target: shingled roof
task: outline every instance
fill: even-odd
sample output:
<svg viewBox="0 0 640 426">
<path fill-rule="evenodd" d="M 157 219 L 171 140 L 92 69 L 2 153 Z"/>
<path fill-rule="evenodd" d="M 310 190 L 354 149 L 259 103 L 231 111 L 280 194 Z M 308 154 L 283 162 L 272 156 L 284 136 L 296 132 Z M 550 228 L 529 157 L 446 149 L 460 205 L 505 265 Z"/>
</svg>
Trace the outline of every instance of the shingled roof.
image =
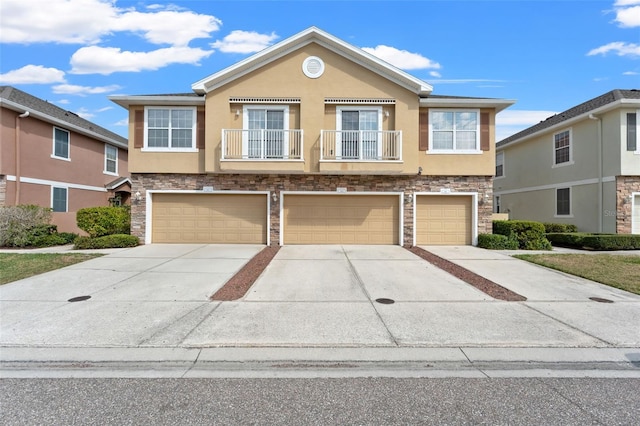
<svg viewBox="0 0 640 426">
<path fill-rule="evenodd" d="M 124 149 L 128 148 L 127 139 L 98 125 L 80 117 L 76 114 L 66 110 L 11 86 L 0 86 L 0 105 L 21 112 L 28 111 L 35 116 L 46 121 L 50 121 L 58 125 L 68 124 L 71 129 L 95 137 Z"/>
<path fill-rule="evenodd" d="M 635 99 L 640 100 L 640 90 L 636 89 L 625 90 L 621 89 L 616 89 L 611 91 L 573 107 L 563 112 L 554 115 L 535 125 L 521 131 L 513 135 L 498 142 L 495 146 L 500 147 L 541 131 L 563 122 L 579 116 L 596 110 L 608 104 L 624 99 Z"/>
</svg>

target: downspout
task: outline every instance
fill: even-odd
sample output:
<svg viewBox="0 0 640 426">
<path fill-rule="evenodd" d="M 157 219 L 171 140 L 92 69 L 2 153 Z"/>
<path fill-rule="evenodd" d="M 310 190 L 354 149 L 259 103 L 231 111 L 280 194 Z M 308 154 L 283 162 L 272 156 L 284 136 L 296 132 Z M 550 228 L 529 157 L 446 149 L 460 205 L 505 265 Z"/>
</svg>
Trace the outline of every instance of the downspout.
<svg viewBox="0 0 640 426">
<path fill-rule="evenodd" d="M 16 115 L 15 136 L 15 174 L 16 178 L 15 197 L 15 205 L 20 205 L 20 178 L 21 174 L 20 165 L 21 160 L 20 159 L 20 131 L 21 133 L 20 124 L 20 119 L 28 117 L 30 115 L 29 111 L 25 111 L 25 112 L 17 116 Z"/>
<path fill-rule="evenodd" d="M 604 202 L 603 197 L 603 152 L 602 123 L 601 119 L 593 114 L 589 114 L 589 119 L 598 121 L 597 126 L 598 148 L 598 232 L 602 234 L 604 226 L 603 222 L 604 218 L 603 213 L 603 206 Z"/>
</svg>

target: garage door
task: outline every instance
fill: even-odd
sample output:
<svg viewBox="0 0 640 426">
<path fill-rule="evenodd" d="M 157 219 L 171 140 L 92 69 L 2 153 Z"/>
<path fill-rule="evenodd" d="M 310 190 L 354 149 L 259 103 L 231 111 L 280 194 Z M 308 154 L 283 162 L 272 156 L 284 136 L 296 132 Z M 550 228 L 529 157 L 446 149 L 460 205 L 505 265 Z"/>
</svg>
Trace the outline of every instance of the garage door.
<svg viewBox="0 0 640 426">
<path fill-rule="evenodd" d="M 283 218 L 284 244 L 398 244 L 399 226 L 399 197 L 395 195 L 285 195 Z"/>
<path fill-rule="evenodd" d="M 471 231 L 472 219 L 471 204 L 472 196 L 428 196 L 417 196 L 416 207 L 416 244 L 421 245 L 468 245 L 472 243 Z"/>
<path fill-rule="evenodd" d="M 154 194 L 152 204 L 152 243 L 233 243 L 266 244 L 267 216 L 267 196 L 260 194 L 251 195 L 243 194 Z"/>
</svg>

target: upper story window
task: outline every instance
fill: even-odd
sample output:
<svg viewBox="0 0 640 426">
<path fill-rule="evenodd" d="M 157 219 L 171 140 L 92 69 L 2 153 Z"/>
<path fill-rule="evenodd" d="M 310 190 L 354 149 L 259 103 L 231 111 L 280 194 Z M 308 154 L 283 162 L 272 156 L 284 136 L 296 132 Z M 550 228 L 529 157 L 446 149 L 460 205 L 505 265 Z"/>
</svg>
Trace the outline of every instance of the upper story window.
<svg viewBox="0 0 640 426">
<path fill-rule="evenodd" d="M 70 160 L 69 150 L 70 140 L 70 135 L 68 131 L 55 127 L 54 126 L 53 133 L 53 152 L 52 157 L 61 159 Z"/>
<path fill-rule="evenodd" d="M 627 123 L 627 151 L 631 151 L 635 153 L 640 153 L 640 148 L 639 150 L 637 141 L 638 137 L 638 127 L 637 113 L 626 113 Z"/>
<path fill-rule="evenodd" d="M 430 138 L 429 151 L 448 153 L 475 153 L 480 152 L 480 122 L 479 118 L 480 114 L 478 110 L 431 110 L 429 116 L 429 124 Z"/>
<path fill-rule="evenodd" d="M 571 130 L 566 130 L 561 132 L 554 134 L 554 165 L 561 165 L 572 164 L 571 139 Z"/>
<path fill-rule="evenodd" d="M 117 175 L 118 171 L 118 148 L 107 144 L 105 146 L 105 165 L 104 172 L 108 174 L 112 174 Z"/>
<path fill-rule="evenodd" d="M 60 187 L 52 187 L 52 208 L 53 212 L 67 212 L 68 202 L 68 189 Z"/>
<path fill-rule="evenodd" d="M 337 107 L 337 128 L 340 132 L 340 136 L 336 142 L 337 156 L 343 159 L 354 159 L 358 158 L 369 159 L 375 159 L 381 157 L 380 133 L 382 129 L 382 107 Z"/>
<path fill-rule="evenodd" d="M 174 107 L 170 108 L 154 107 L 145 107 L 145 122 L 144 149 L 151 151 L 196 151 L 196 109 L 188 107 Z"/>
<path fill-rule="evenodd" d="M 244 106 L 243 127 L 247 132 L 243 136 L 243 143 L 242 152 L 244 158 L 283 158 L 288 149 L 289 108 L 287 105 L 280 105 L 268 106 L 257 105 L 253 106 Z"/>
<path fill-rule="evenodd" d="M 496 165 L 495 176 L 496 178 L 500 177 L 504 177 L 504 151 L 497 153 L 496 158 Z"/>
</svg>

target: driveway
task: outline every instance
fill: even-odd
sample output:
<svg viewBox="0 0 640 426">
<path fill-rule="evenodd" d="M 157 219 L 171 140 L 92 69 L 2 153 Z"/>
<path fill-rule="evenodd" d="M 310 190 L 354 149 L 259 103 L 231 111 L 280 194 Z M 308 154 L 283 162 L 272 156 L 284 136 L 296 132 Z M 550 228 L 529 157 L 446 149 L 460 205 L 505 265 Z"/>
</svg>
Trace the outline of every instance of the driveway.
<svg viewBox="0 0 640 426">
<path fill-rule="evenodd" d="M 207 299 L 264 247 L 249 245 L 165 245 L 155 244 L 119 251 L 109 255 L 35 277 L 0 286 L 0 346 L 37 347 L 242 347 L 246 346 L 333 347 L 640 347 L 640 296 L 634 295 L 524 262 L 505 255 L 473 247 L 423 247 L 528 298 L 526 302 L 498 301 L 398 246 L 284 246 L 242 300 L 230 302 L 212 302 Z M 588 297 L 606 298 L 615 303 L 596 303 Z M 92 296 L 84 302 L 68 302 L 76 296 Z M 378 303 L 379 298 L 392 299 L 392 304 Z"/>
</svg>

